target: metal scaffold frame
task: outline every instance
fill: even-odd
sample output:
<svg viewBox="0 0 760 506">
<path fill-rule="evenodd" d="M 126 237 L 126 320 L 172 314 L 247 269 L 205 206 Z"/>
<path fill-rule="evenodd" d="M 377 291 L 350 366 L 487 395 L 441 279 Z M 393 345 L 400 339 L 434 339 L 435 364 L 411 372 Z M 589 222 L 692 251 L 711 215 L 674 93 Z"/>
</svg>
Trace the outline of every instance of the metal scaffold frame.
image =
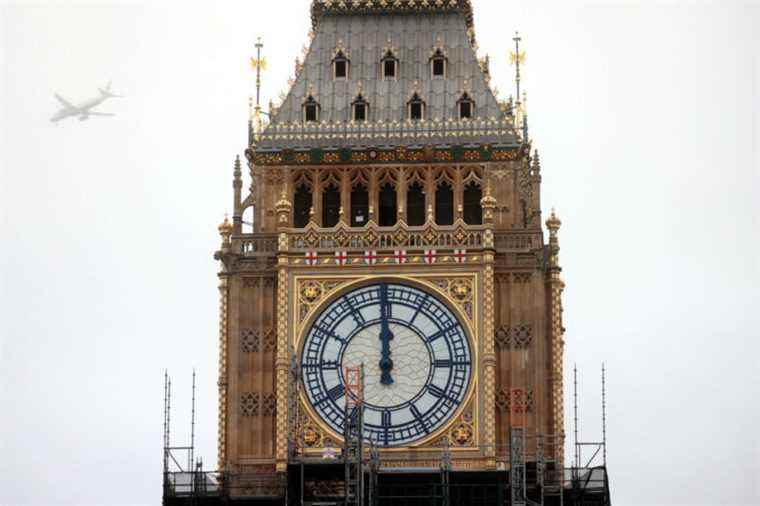
<svg viewBox="0 0 760 506">
<path fill-rule="evenodd" d="M 505 430 L 506 444 L 490 447 L 497 455 L 498 470 L 471 482 L 468 474 L 458 470 L 448 438 L 443 439 L 437 453 L 439 461 L 437 468 L 424 467 L 431 458 L 430 454 L 405 456 L 412 474 L 424 477 L 410 485 L 397 482 L 400 474 L 390 469 L 383 470 L 382 453 L 375 441 L 364 441 L 364 375 L 362 366 L 348 367 L 342 371 L 346 395 L 343 447 L 326 452 L 322 457 L 308 456 L 302 444 L 303 429 L 298 410 L 298 399 L 301 379 L 297 362 L 291 361 L 289 438 L 289 462 L 291 466 L 281 495 L 273 492 L 272 485 L 261 476 L 204 471 L 200 460 L 195 461 L 194 445 L 195 425 L 195 372 L 193 378 L 189 446 L 172 446 L 171 441 L 172 380 L 166 372 L 164 378 L 164 431 L 163 435 L 164 505 L 224 504 L 238 500 L 262 500 L 290 506 L 313 504 L 343 504 L 347 506 L 395 506 L 403 504 L 429 504 L 433 506 L 475 505 L 524 506 L 610 506 L 609 487 L 606 469 L 606 369 L 602 366 L 602 442 L 584 442 L 579 439 L 578 414 L 578 370 L 574 370 L 574 453 L 571 466 L 566 468 L 560 460 L 565 441 L 563 434 L 533 433 L 527 419 L 528 412 L 519 407 L 519 401 L 512 400 L 513 411 Z M 305 501 L 304 480 L 328 479 L 341 486 L 328 500 Z M 272 492 L 265 497 L 258 494 L 264 491 Z"/>
<path fill-rule="evenodd" d="M 364 419 L 364 403 L 363 394 L 364 380 L 363 365 L 354 367 L 345 367 L 344 372 L 344 379 L 346 394 L 344 430 L 344 448 L 343 452 L 345 465 L 345 506 L 364 506 L 364 469 L 363 465 Z"/>
</svg>

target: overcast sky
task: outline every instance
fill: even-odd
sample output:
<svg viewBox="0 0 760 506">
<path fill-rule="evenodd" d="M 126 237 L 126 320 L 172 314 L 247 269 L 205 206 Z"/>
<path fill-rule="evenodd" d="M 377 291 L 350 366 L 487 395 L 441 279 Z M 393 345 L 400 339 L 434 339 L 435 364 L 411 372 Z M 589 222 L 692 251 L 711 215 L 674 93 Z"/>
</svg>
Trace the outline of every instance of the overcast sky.
<svg viewBox="0 0 760 506">
<path fill-rule="evenodd" d="M 283 92 L 309 28 L 308 1 L 136 2 L 44 1 L 2 3 L 0 29 L 0 143 L 2 233 L 0 302 L 0 505 L 144 505 L 160 503 L 163 372 L 167 367 L 175 379 L 174 443 L 188 441 L 191 368 L 198 369 L 197 452 L 211 469 L 216 463 L 217 266 L 211 257 L 219 242 L 216 227 L 232 204 L 232 161 L 245 149 L 247 105 L 253 77 L 247 65 L 256 36 L 262 36 L 269 65 L 263 91 L 265 102 Z M 757 2 L 549 2 L 534 0 L 474 0 L 480 54 L 490 53 L 495 82 L 505 97 L 513 87 L 507 57 L 514 29 L 520 29 L 528 55 L 524 74 L 532 136 L 543 157 L 543 211 L 555 206 L 562 220 L 561 257 L 566 283 L 566 415 L 571 434 L 572 363 L 580 368 L 581 436 L 588 441 L 600 438 L 600 363 L 608 366 L 609 469 L 615 505 L 760 503 L 759 381 L 760 357 L 759 166 L 760 9 Z M 48 121 L 58 108 L 54 91 L 74 101 L 92 96 L 109 81 L 127 98 L 110 100 L 97 109 L 117 116 L 52 124 Z"/>
</svg>

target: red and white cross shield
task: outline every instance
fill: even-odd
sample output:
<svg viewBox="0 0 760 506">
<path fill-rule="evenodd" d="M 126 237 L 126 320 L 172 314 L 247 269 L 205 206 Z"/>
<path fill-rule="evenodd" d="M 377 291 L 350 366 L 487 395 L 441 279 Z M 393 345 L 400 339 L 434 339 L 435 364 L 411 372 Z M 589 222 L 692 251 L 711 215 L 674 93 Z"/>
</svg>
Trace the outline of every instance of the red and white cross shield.
<svg viewBox="0 0 760 506">
<path fill-rule="evenodd" d="M 405 264 L 407 261 L 407 252 L 404 250 L 396 250 L 398 251 L 394 251 L 394 255 L 393 256 L 396 264 Z"/>
<path fill-rule="evenodd" d="M 437 251 L 435 250 L 425 250 L 423 256 L 424 260 L 426 264 L 432 264 L 436 262 L 437 260 Z"/>
<path fill-rule="evenodd" d="M 455 250 L 453 256 L 456 263 L 466 263 L 467 259 L 467 251 L 465 250 Z"/>
<path fill-rule="evenodd" d="M 335 260 L 338 265 L 342 266 L 346 265 L 346 264 L 348 260 L 348 256 L 347 252 L 343 251 L 336 251 L 335 254 Z"/>
<path fill-rule="evenodd" d="M 317 265 L 318 261 L 318 253 L 314 251 L 309 251 L 305 253 L 306 260 L 306 264 L 310 266 L 314 266 Z"/>
<path fill-rule="evenodd" d="M 364 256 L 364 260 L 367 265 L 374 265 L 377 263 L 378 257 L 377 252 L 375 251 L 365 251 Z"/>
</svg>

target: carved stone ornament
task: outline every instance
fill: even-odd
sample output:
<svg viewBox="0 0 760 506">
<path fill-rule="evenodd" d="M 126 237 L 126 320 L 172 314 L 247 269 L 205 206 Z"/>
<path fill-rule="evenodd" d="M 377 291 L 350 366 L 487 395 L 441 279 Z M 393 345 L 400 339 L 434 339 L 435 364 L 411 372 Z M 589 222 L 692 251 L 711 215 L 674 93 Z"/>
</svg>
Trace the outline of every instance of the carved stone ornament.
<svg viewBox="0 0 760 506">
<path fill-rule="evenodd" d="M 450 297 L 463 311 L 469 320 L 473 320 L 473 302 L 474 280 L 470 277 L 465 278 L 461 277 L 455 278 L 435 278 L 426 280 L 445 293 L 447 293 Z"/>
</svg>

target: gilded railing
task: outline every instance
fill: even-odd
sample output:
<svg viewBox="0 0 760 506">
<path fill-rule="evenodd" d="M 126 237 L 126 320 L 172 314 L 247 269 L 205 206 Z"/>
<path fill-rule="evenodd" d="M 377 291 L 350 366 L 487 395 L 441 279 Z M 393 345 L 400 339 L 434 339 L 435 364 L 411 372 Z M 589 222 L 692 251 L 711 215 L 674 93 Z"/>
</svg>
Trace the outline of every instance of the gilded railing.
<svg viewBox="0 0 760 506">
<path fill-rule="evenodd" d="M 284 231 L 287 239 L 287 251 L 294 253 L 303 253 L 309 251 L 333 253 L 337 250 L 354 251 L 410 249 L 468 249 L 475 250 L 492 247 L 499 252 L 528 252 L 542 247 L 541 231 L 515 231 L 491 233 L 486 225 L 471 226 L 460 221 L 451 226 L 439 226 L 432 224 L 419 227 L 410 227 L 402 223 L 393 227 L 378 227 L 372 224 L 361 228 L 351 227 L 341 224 L 333 228 L 319 228 L 312 224 L 303 229 L 288 229 Z M 264 234 L 245 234 L 232 237 L 233 251 L 247 257 L 272 256 L 278 252 L 278 235 L 273 233 Z"/>
</svg>

